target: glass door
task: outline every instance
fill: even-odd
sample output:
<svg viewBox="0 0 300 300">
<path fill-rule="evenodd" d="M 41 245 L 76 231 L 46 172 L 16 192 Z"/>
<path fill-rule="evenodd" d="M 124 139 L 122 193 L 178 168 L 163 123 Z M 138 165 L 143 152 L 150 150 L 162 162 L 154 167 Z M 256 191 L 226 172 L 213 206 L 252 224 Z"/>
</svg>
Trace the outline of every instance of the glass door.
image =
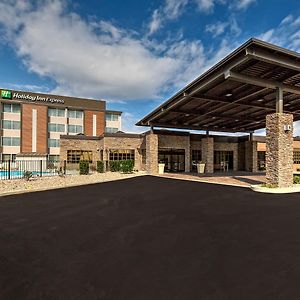
<svg viewBox="0 0 300 300">
<path fill-rule="evenodd" d="M 158 157 L 159 163 L 164 163 L 165 165 L 165 172 L 184 172 L 185 170 L 185 150 L 183 149 L 159 149 L 158 153 Z"/>
</svg>

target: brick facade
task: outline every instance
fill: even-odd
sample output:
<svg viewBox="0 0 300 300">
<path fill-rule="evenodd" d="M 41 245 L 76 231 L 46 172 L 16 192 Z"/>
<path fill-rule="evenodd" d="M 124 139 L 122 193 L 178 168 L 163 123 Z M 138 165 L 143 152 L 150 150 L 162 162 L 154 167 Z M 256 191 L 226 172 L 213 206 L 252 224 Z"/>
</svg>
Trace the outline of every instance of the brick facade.
<svg viewBox="0 0 300 300">
<path fill-rule="evenodd" d="M 293 183 L 293 130 L 287 131 L 284 130 L 284 126 L 287 125 L 293 126 L 293 115 L 289 114 L 281 113 L 277 113 L 273 114 L 267 115 L 266 120 L 266 178 L 267 183 L 275 185 L 279 187 L 290 187 Z"/>
<path fill-rule="evenodd" d="M 103 112 L 97 111 L 85 110 L 84 113 L 84 134 L 88 136 L 93 136 L 93 115 L 96 115 L 96 136 L 98 136 L 102 135 L 105 131 L 105 113 Z"/>
<path fill-rule="evenodd" d="M 36 133 L 37 131 L 36 152 L 39 153 L 48 153 L 48 130 L 47 132 L 48 121 L 47 106 L 42 105 L 28 104 L 22 104 L 22 119 L 21 152 L 24 153 L 28 153 L 33 151 L 32 146 L 32 112 L 34 108 L 37 112 L 37 124 Z"/>
</svg>

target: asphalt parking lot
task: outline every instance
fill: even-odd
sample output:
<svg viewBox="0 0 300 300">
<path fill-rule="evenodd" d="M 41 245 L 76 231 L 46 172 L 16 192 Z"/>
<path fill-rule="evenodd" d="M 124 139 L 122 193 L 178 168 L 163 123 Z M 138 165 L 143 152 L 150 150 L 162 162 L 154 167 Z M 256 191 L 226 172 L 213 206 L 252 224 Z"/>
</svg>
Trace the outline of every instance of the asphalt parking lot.
<svg viewBox="0 0 300 300">
<path fill-rule="evenodd" d="M 133 300 L 152 299 L 300 299 L 300 194 L 278 195 L 254 193 L 248 189 L 146 176 L 125 180 L 59 190 L 4 197 L 0 197 L 0 299 L 10 300 L 21 299 L 73 299 L 128 299 Z"/>
</svg>

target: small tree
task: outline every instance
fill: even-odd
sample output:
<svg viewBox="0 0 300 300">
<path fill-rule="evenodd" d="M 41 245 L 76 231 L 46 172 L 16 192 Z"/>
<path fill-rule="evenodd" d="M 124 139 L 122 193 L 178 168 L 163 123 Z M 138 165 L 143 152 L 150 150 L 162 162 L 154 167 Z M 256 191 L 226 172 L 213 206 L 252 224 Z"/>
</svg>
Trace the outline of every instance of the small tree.
<svg viewBox="0 0 300 300">
<path fill-rule="evenodd" d="M 79 163 L 79 174 L 82 175 L 88 175 L 89 173 L 89 161 L 87 161 L 81 160 Z"/>
<path fill-rule="evenodd" d="M 97 172 L 100 173 L 104 173 L 104 162 L 102 161 L 97 161 Z"/>
</svg>

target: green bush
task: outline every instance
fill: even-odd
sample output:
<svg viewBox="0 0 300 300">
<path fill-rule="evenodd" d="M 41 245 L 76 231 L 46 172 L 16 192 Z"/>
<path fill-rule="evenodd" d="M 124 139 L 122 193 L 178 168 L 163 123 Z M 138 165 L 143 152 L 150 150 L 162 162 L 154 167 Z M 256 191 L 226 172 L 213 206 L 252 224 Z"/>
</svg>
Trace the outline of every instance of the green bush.
<svg viewBox="0 0 300 300">
<path fill-rule="evenodd" d="M 85 161 L 83 160 L 79 162 L 79 174 L 82 175 L 88 175 L 89 173 L 89 161 Z"/>
<path fill-rule="evenodd" d="M 29 171 L 24 171 L 23 174 L 24 179 L 27 181 L 29 181 L 33 176 L 33 172 Z"/>
<path fill-rule="evenodd" d="M 113 172 L 119 172 L 120 170 L 120 162 L 122 161 L 109 161 L 110 171 Z"/>
<path fill-rule="evenodd" d="M 134 161 L 132 160 L 124 160 L 120 161 L 120 171 L 123 173 L 132 173 L 134 168 Z"/>
<path fill-rule="evenodd" d="M 104 162 L 102 161 L 97 161 L 97 172 L 100 173 L 104 173 Z"/>
<path fill-rule="evenodd" d="M 296 184 L 300 184 L 300 176 L 294 175 L 293 178 L 293 183 Z"/>
</svg>

